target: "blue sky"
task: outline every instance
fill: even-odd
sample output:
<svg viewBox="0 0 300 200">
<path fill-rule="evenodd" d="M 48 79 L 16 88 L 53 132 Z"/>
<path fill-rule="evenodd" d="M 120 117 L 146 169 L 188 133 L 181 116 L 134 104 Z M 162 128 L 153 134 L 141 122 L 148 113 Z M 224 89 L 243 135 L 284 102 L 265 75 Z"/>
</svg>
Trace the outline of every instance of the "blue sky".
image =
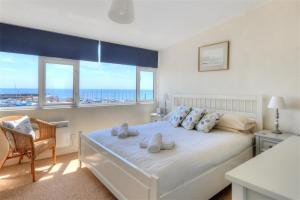
<svg viewBox="0 0 300 200">
<path fill-rule="evenodd" d="M 38 57 L 36 56 L 17 54 L 8 53 L 0 52 L 0 88 L 12 88 L 16 87 L 14 85 L 19 88 L 37 88 L 38 86 Z"/>
<path fill-rule="evenodd" d="M 133 66 L 122 65 L 103 63 L 99 63 L 84 61 L 80 61 L 80 89 L 136 89 L 136 68 Z M 33 89 L 38 88 L 38 56 L 27 55 L 11 53 L 0 52 L 0 88 L 29 88 Z M 71 67 L 53 64 L 47 64 L 46 71 L 46 87 L 53 89 L 62 89 L 60 88 L 68 89 L 72 88 L 73 84 L 72 69 Z M 141 74 L 142 80 L 141 85 L 141 89 L 153 89 L 153 74 L 145 72 Z"/>
</svg>

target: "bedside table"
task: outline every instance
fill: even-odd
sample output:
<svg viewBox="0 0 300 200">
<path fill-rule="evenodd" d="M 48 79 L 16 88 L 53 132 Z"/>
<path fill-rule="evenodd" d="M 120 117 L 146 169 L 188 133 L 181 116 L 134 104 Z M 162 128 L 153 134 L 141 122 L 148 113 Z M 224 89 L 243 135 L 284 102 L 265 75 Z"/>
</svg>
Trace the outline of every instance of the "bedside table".
<svg viewBox="0 0 300 200">
<path fill-rule="evenodd" d="M 163 114 L 156 113 L 152 113 L 150 114 L 151 120 L 151 122 L 156 122 L 162 119 L 164 116 Z"/>
<path fill-rule="evenodd" d="M 256 155 L 257 155 L 271 148 L 277 144 L 283 141 L 289 137 L 295 135 L 293 134 L 288 132 L 284 132 L 283 130 L 282 134 L 277 134 L 273 133 L 269 130 L 263 130 L 256 133 L 255 132 L 256 140 Z"/>
</svg>

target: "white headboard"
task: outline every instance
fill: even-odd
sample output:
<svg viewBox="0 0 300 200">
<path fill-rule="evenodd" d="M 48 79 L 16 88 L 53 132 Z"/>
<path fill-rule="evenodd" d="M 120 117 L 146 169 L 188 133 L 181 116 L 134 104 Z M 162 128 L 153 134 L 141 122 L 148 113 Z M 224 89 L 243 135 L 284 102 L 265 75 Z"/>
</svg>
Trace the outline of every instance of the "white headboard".
<svg viewBox="0 0 300 200">
<path fill-rule="evenodd" d="M 172 110 L 181 105 L 185 105 L 193 107 L 198 107 L 205 108 L 209 110 L 213 110 L 224 113 L 233 113 L 246 116 L 255 119 L 257 123 L 258 130 L 261 130 L 263 127 L 262 104 L 262 96 L 250 96 L 242 95 L 240 96 L 222 95 L 175 95 L 172 98 Z"/>
</svg>

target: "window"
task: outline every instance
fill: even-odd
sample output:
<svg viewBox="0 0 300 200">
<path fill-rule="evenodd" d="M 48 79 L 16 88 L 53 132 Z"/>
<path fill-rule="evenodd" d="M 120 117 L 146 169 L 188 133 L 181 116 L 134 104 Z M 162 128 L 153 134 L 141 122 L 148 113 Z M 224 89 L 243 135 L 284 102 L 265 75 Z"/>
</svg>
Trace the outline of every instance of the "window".
<svg viewBox="0 0 300 200">
<path fill-rule="evenodd" d="M 154 99 L 154 95 L 155 81 L 154 83 L 155 77 L 154 79 L 155 74 L 154 70 L 150 69 L 141 69 L 140 72 L 140 92 L 140 101 L 153 101 Z"/>
<path fill-rule="evenodd" d="M 110 104 L 133 103 L 139 101 L 154 101 L 156 97 L 156 70 L 152 68 L 146 68 L 135 66 L 95 62 L 83 61 L 55 58 L 0 52 L 0 107 L 37 106 L 67 105 Z"/>
<path fill-rule="evenodd" d="M 139 67 L 138 70 L 138 75 L 137 79 L 138 85 L 138 100 L 141 101 L 154 101 L 156 97 L 156 74 L 156 69 L 152 68 L 147 68 Z"/>
<path fill-rule="evenodd" d="M 47 63 L 46 66 L 46 104 L 50 104 L 55 103 L 53 104 L 62 103 L 72 103 L 73 101 L 73 66 L 71 65 L 51 64 Z"/>
<path fill-rule="evenodd" d="M 136 67 L 134 66 L 124 65 L 105 63 L 96 62 L 80 61 L 80 103 L 83 104 L 111 103 L 115 103 L 136 102 Z"/>
<path fill-rule="evenodd" d="M 49 58 L 41 57 L 41 64 L 40 69 L 42 84 L 40 91 L 41 99 L 43 99 L 41 103 L 43 105 L 47 105 L 70 104 L 76 104 L 75 98 L 76 98 L 77 85 L 74 83 L 78 82 L 78 65 L 77 61 L 64 59 L 53 58 Z"/>
<path fill-rule="evenodd" d="M 30 106 L 34 106 L 38 104 L 39 99 L 38 98 L 38 56 L 26 55 L 22 54 L 12 53 L 0 52 L 0 107 Z"/>
</svg>

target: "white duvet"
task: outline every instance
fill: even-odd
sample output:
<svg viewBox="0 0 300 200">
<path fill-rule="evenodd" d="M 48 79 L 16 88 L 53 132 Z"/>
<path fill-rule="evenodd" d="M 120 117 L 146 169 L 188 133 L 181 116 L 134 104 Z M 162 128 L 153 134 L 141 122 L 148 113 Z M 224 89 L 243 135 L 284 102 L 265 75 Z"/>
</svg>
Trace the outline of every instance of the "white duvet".
<svg viewBox="0 0 300 200">
<path fill-rule="evenodd" d="M 160 179 L 160 193 L 162 194 L 168 192 L 187 181 L 205 172 L 211 168 L 218 165 L 240 153 L 244 150 L 252 145 L 253 134 L 244 134 L 234 133 L 218 130 L 214 130 L 209 133 L 204 133 L 192 130 L 187 130 L 181 127 L 175 128 L 165 120 L 161 122 L 157 122 L 136 126 L 133 127 L 139 130 L 140 134 L 139 136 L 122 139 L 111 136 L 110 129 L 94 132 L 89 134 L 90 137 L 100 143 L 149 174 L 157 175 Z M 159 153 L 153 154 L 149 153 L 146 149 L 141 149 L 139 146 L 139 142 L 145 137 L 149 137 L 156 132 L 161 132 L 163 136 L 173 139 L 176 144 L 175 148 L 172 150 L 164 150 Z"/>
</svg>

